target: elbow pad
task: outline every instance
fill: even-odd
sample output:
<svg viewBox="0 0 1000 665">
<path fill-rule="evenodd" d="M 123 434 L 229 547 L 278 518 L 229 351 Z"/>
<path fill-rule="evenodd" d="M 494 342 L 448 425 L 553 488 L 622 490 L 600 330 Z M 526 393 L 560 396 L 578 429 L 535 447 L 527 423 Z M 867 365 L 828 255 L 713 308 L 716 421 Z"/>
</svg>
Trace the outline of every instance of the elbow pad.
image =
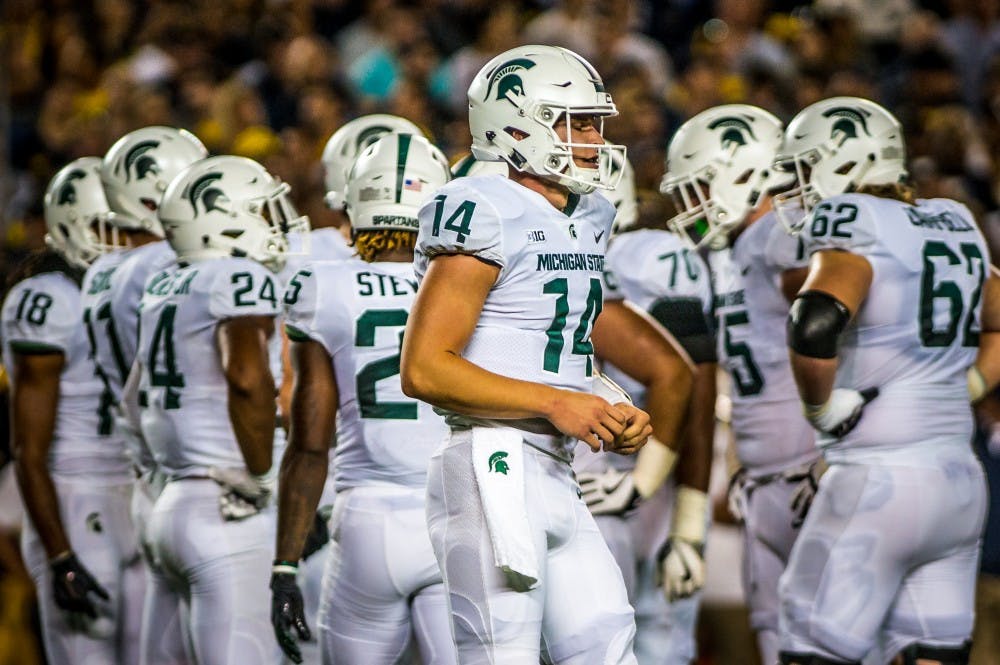
<svg viewBox="0 0 1000 665">
<path fill-rule="evenodd" d="M 715 337 L 710 324 L 702 308 L 700 299 L 695 298 L 663 298 L 654 303 L 649 312 L 652 317 L 672 334 L 694 363 L 717 362 Z"/>
<path fill-rule="evenodd" d="M 814 358 L 831 359 L 837 356 L 839 337 L 850 319 L 850 313 L 846 306 L 835 298 L 823 292 L 810 290 L 799 294 L 791 305 L 787 325 L 788 346 L 800 355 Z"/>
</svg>

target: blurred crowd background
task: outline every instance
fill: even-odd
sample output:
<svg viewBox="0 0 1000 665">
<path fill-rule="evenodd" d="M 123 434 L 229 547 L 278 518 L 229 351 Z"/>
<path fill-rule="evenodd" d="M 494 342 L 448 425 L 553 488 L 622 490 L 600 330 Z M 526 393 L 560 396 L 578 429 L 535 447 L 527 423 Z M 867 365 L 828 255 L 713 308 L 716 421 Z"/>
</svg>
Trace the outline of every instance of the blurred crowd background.
<svg viewBox="0 0 1000 665">
<path fill-rule="evenodd" d="M 997 257 L 1000 248 L 1000 0 L 503 0 L 3 0 L 0 4 L 0 186 L 0 278 L 24 253 L 43 244 L 42 193 L 51 174 L 74 157 L 103 154 L 120 135 L 147 124 L 187 127 L 213 152 L 244 155 L 258 160 L 291 184 L 294 201 L 319 227 L 336 221 L 324 205 L 320 156 L 327 138 L 348 119 L 370 112 L 390 112 L 416 121 L 453 160 L 465 153 L 469 146 L 465 93 L 471 78 L 490 57 L 520 43 L 565 45 L 587 57 L 601 73 L 622 115 L 605 126 L 608 137 L 626 145 L 635 168 L 643 216 L 666 219 L 669 205 L 657 194 L 666 144 L 681 121 L 719 103 L 744 102 L 764 107 L 787 121 L 803 106 L 831 95 L 857 95 L 880 101 L 897 115 L 905 127 L 913 181 L 923 197 L 944 196 L 965 202 L 978 217 Z M 0 571 L 12 567 L 10 545 L 0 540 Z M 19 601 L 7 593 L 0 615 L 17 610 Z M 7 618 L 0 622 L 0 664 L 5 651 Z M 995 553 L 992 565 L 1000 575 L 1000 554 Z"/>
</svg>

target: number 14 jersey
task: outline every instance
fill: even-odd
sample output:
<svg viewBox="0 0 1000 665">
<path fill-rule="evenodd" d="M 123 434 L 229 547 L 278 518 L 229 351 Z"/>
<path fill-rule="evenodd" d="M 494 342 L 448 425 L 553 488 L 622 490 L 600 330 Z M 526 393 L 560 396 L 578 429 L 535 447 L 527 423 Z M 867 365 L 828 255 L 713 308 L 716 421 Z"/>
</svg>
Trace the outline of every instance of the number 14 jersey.
<svg viewBox="0 0 1000 665">
<path fill-rule="evenodd" d="M 808 253 L 837 248 L 865 257 L 873 268 L 873 281 L 867 297 L 842 336 L 836 386 L 857 389 L 877 387 L 881 393 L 866 408 L 856 428 L 841 440 L 820 433 L 818 440 L 829 460 L 861 461 L 865 458 L 906 451 L 895 459 L 910 464 L 936 464 L 940 446 L 967 446 L 973 427 L 966 385 L 965 370 L 974 362 L 979 341 L 982 289 L 989 270 L 989 251 L 969 211 L 962 204 L 946 199 L 919 200 L 916 206 L 863 194 L 845 194 L 822 201 L 806 220 L 802 238 Z"/>
</svg>

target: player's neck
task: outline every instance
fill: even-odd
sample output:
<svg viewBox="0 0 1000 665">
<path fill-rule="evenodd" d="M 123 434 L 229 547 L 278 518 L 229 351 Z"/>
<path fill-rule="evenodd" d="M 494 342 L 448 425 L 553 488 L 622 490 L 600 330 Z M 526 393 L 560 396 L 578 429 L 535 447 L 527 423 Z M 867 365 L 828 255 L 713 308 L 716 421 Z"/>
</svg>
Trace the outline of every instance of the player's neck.
<svg viewBox="0 0 1000 665">
<path fill-rule="evenodd" d="M 414 254 L 413 249 L 397 247 L 392 249 L 382 251 L 376 254 L 371 262 L 385 262 L 412 263 Z"/>
<path fill-rule="evenodd" d="M 568 188 L 553 181 L 525 172 L 520 172 L 510 168 L 509 179 L 541 195 L 558 210 L 565 211 L 571 195 Z"/>
<path fill-rule="evenodd" d="M 128 239 L 130 247 L 135 248 L 161 240 L 163 239 L 146 231 L 137 230 L 135 231 L 126 231 L 126 236 Z"/>
</svg>

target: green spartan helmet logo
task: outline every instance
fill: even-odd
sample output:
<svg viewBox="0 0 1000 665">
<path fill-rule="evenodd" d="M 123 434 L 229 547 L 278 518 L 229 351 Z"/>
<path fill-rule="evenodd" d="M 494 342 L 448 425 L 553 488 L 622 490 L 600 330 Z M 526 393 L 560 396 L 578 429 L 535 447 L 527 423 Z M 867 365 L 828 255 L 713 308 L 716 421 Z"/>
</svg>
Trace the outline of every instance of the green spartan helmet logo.
<svg viewBox="0 0 1000 665">
<path fill-rule="evenodd" d="M 57 202 L 58 205 L 71 205 L 77 203 L 77 192 L 73 181 L 83 179 L 87 176 L 83 170 L 75 169 L 67 175 L 65 182 L 58 191 Z"/>
<path fill-rule="evenodd" d="M 515 72 L 521 70 L 532 69 L 536 63 L 526 58 L 517 58 L 503 63 L 496 68 L 490 76 L 485 101 L 489 98 L 495 84 L 496 86 L 496 100 L 506 99 L 514 104 L 509 96 L 522 97 L 525 93 L 522 79 Z"/>
<path fill-rule="evenodd" d="M 509 466 L 505 459 L 509 453 L 505 451 L 495 451 L 489 458 L 488 463 L 490 471 L 507 475 L 509 470 Z"/>
</svg>

